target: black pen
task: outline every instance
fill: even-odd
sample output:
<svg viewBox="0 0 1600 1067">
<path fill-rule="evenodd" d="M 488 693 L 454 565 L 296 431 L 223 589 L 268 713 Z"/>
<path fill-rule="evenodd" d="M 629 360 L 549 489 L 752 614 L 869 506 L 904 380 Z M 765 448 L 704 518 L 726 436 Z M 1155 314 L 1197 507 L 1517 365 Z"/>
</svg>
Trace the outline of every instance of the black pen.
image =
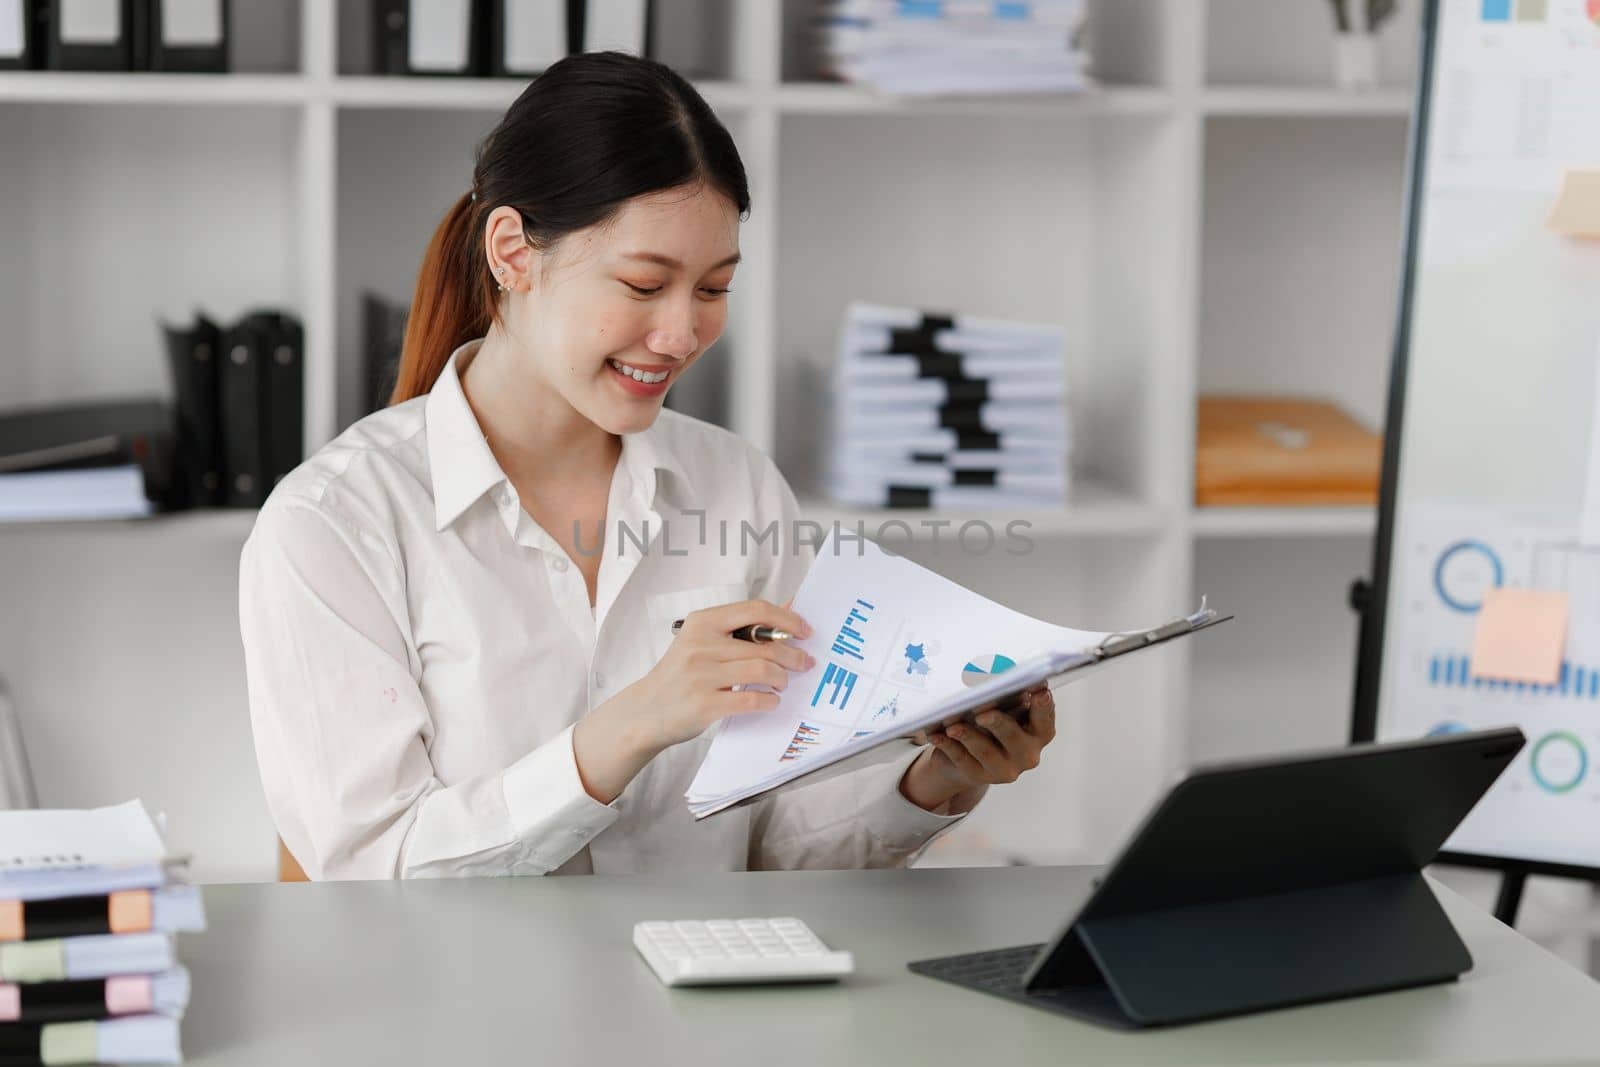
<svg viewBox="0 0 1600 1067">
<path fill-rule="evenodd" d="M 761 624 L 752 624 L 735 629 L 729 635 L 735 639 L 761 643 L 791 639 L 794 635 L 786 631 Z M 679 618 L 673 622 L 671 628 L 674 635 L 679 632 L 685 621 Z"/>
</svg>

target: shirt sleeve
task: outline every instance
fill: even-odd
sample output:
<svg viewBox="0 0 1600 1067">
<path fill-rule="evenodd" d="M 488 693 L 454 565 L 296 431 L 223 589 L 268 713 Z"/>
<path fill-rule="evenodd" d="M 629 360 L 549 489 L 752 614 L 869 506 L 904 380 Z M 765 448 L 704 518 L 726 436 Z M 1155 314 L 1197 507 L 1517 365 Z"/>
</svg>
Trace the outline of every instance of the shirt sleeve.
<svg viewBox="0 0 1600 1067">
<path fill-rule="evenodd" d="M 617 809 L 590 798 L 578 775 L 569 728 L 502 771 L 446 786 L 437 777 L 427 752 L 434 725 L 418 681 L 422 670 L 412 641 L 400 565 L 383 541 L 311 504 L 291 500 L 264 507 L 241 556 L 240 615 L 253 734 L 267 803 L 285 844 L 311 878 L 378 878 L 549 873 L 619 818 Z"/>
<path fill-rule="evenodd" d="M 922 748 L 907 740 L 900 743 L 905 751 L 891 760 L 757 800 L 752 813 L 748 865 L 753 870 L 817 868 L 840 869 L 905 866 L 938 837 L 961 821 L 969 812 L 951 816 L 934 814 L 908 801 L 898 789 L 901 779 Z M 762 557 L 753 595 L 781 604 L 791 599 L 815 557 L 815 532 L 802 518 L 792 491 L 774 463 L 762 456 L 757 514 L 781 516 L 780 552 Z"/>
</svg>

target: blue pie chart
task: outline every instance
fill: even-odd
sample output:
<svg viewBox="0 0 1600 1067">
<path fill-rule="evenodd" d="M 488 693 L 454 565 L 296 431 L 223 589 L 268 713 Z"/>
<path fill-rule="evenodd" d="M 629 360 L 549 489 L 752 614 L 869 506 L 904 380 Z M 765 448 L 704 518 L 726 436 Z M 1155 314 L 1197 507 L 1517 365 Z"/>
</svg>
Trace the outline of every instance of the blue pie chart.
<svg viewBox="0 0 1600 1067">
<path fill-rule="evenodd" d="M 961 674 L 961 680 L 965 686 L 970 687 L 980 684 L 993 675 L 1005 672 L 1015 666 L 1015 660 L 1001 654 L 993 654 L 974 658 L 965 665 Z"/>
<path fill-rule="evenodd" d="M 1436 593 L 1446 606 L 1465 615 L 1479 612 L 1486 592 L 1503 584 L 1505 578 L 1503 565 L 1494 550 L 1482 542 L 1467 540 L 1450 545 L 1441 555 L 1434 566 L 1433 580 Z"/>
</svg>

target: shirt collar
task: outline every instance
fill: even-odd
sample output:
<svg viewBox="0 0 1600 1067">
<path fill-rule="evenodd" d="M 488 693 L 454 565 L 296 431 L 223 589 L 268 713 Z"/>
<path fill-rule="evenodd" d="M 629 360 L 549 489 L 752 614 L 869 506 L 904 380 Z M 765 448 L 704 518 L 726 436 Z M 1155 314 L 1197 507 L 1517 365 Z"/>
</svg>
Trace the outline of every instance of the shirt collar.
<svg viewBox="0 0 1600 1067">
<path fill-rule="evenodd" d="M 662 495 L 662 486 L 657 473 L 664 471 L 672 475 L 673 495 L 681 501 L 687 500 L 691 487 L 687 472 L 680 458 L 665 439 L 661 426 L 662 418 L 660 414 L 650 427 L 637 433 L 622 435 L 623 450 L 620 462 L 625 466 L 636 487 L 641 490 L 643 502 L 652 503 Z"/>
<path fill-rule="evenodd" d="M 483 338 L 465 343 L 452 353 L 425 401 L 428 452 L 438 531 L 447 528 L 489 490 L 509 481 L 492 452 L 465 395 L 459 374 L 460 364 L 476 352 Z M 620 463 L 624 466 L 642 503 L 649 506 L 660 493 L 658 470 L 673 474 L 677 490 L 685 491 L 691 488 L 683 462 L 665 442 L 659 417 L 650 427 L 638 433 L 622 435 L 623 447 Z"/>
<path fill-rule="evenodd" d="M 467 400 L 459 376 L 459 361 L 470 356 L 482 342 L 478 339 L 462 345 L 453 352 L 430 392 L 425 407 L 430 473 L 435 501 L 437 529 L 443 530 L 488 491 L 508 479 L 491 451 Z"/>
</svg>

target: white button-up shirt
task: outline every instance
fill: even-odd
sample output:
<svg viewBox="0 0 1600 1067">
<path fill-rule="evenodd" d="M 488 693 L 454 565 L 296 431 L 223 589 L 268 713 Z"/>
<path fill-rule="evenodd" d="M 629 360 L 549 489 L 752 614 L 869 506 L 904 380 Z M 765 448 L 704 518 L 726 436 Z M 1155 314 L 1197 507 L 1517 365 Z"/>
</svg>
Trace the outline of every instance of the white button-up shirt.
<svg viewBox="0 0 1600 1067">
<path fill-rule="evenodd" d="M 344 878 L 888 866 L 902 865 L 958 818 L 931 814 L 903 798 L 897 784 L 918 750 L 907 742 L 900 758 L 694 822 L 683 796 L 710 742 L 707 735 L 662 751 L 609 806 L 591 798 L 580 782 L 570 738 L 574 723 L 652 668 L 672 640 L 670 623 L 693 610 L 757 596 L 782 604 L 792 596 L 811 560 L 792 493 L 771 460 L 731 433 L 666 409 L 645 432 L 627 435 L 610 485 L 604 546 L 593 607 L 580 567 L 528 516 L 489 447 L 462 390 L 458 369 L 480 341 L 454 353 L 431 393 L 363 418 L 281 482 L 263 508 L 241 557 L 241 619 L 254 738 L 267 801 L 283 840 L 311 878 Z M 758 533 L 777 521 L 780 536 L 741 541 L 742 522 Z"/>
</svg>

